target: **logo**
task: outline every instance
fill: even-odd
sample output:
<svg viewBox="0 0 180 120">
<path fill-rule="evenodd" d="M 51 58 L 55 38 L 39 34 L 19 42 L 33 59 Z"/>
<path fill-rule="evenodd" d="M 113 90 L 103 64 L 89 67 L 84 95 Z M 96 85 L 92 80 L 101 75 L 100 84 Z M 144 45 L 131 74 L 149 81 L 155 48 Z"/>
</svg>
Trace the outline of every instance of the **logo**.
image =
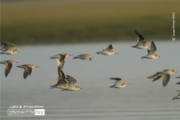
<svg viewBox="0 0 180 120">
<path fill-rule="evenodd" d="M 9 106 L 9 109 L 7 111 L 7 115 L 12 116 L 44 116 L 45 114 L 45 110 L 43 106 L 39 106 L 39 105 L 34 106 L 20 105 L 12 105 L 14 106 Z"/>
</svg>

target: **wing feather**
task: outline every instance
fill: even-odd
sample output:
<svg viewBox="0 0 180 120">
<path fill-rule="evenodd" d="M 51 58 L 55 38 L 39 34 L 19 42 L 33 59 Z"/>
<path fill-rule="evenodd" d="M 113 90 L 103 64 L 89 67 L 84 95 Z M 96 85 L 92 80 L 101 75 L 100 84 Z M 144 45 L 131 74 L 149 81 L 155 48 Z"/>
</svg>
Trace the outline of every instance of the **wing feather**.
<svg viewBox="0 0 180 120">
<path fill-rule="evenodd" d="M 165 87 L 168 83 L 170 79 L 170 75 L 168 74 L 164 74 L 163 77 L 163 86 Z"/>
</svg>

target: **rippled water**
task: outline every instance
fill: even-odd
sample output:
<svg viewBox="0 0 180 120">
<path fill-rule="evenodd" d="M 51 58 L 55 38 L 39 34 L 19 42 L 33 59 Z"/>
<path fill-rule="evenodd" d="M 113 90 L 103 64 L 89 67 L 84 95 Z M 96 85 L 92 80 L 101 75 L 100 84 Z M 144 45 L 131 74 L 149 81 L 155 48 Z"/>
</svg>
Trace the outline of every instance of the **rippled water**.
<svg viewBox="0 0 180 120">
<path fill-rule="evenodd" d="M 13 66 L 12 70 L 8 77 L 4 77 L 4 65 L 0 65 L 1 69 L 1 120 L 11 120 L 9 119 L 17 120 L 21 119 L 23 120 L 40 119 L 53 120 L 51 119 L 64 120 L 143 120 L 180 120 L 180 100 L 172 100 L 172 98 L 178 94 L 175 90 L 180 90 L 180 86 L 175 84 L 180 81 L 180 79 L 175 79 L 176 76 L 180 76 L 180 69 L 179 65 L 180 58 L 179 54 L 180 50 L 180 42 L 170 42 L 165 43 L 161 42 L 156 42 L 157 48 L 157 53 L 162 57 L 155 60 L 140 59 L 142 56 L 147 54 L 147 50 L 140 50 L 129 47 L 136 43 L 113 43 L 115 51 L 119 52 L 119 55 L 105 56 L 95 54 L 95 52 L 107 47 L 110 43 L 96 44 L 83 44 L 67 45 L 45 46 L 26 46 L 18 47 L 20 52 L 15 55 L 1 55 L 1 61 L 11 59 L 18 61 L 19 63 Z M 74 92 L 66 91 L 62 91 L 58 89 L 50 89 L 50 86 L 55 84 L 58 78 L 57 71 L 57 64 L 55 60 L 50 60 L 49 57 L 64 52 L 76 55 L 84 53 L 91 53 L 95 56 L 92 61 L 75 60 L 71 57 L 67 57 L 64 69 L 65 74 L 71 75 L 77 79 L 77 84 L 83 87 L 81 90 Z M 11 105 L 27 105 L 31 106 L 38 105 L 45 107 L 45 116 L 8 116 L 7 111 Z M 172 75 L 169 84 L 164 88 L 162 85 L 162 80 L 152 82 L 146 77 L 149 75 L 168 68 L 174 68 L 179 72 L 173 75 Z M 32 63 L 41 66 L 38 68 L 34 68 L 31 76 L 28 76 L 26 80 L 23 79 L 23 70 L 14 66 L 26 63 Z M 108 79 L 111 77 L 120 77 L 130 85 L 122 89 L 118 89 L 108 88 L 115 82 Z"/>
</svg>

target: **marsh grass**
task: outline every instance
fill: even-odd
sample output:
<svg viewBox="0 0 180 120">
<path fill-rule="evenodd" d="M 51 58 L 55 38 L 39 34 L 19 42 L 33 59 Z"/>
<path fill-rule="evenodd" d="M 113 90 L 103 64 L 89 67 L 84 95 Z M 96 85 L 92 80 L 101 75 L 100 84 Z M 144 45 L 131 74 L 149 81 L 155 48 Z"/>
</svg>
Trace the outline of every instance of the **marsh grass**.
<svg viewBox="0 0 180 120">
<path fill-rule="evenodd" d="M 123 41 L 126 39 L 136 39 L 134 32 L 134 30 L 138 30 L 142 34 L 148 39 L 164 39 L 168 40 L 171 39 L 172 33 L 172 12 L 175 12 L 176 30 L 176 38 L 180 37 L 177 32 L 180 30 L 180 24 L 178 23 L 180 14 L 179 5 L 180 2 L 176 1 L 162 1 L 158 2 L 154 1 L 148 1 L 144 2 L 140 1 L 106 1 L 102 2 L 94 1 L 76 1 L 72 2 L 60 1 L 48 1 L 44 2 L 41 1 L 37 2 L 1 2 L 2 9 L 1 28 L 1 37 L 3 41 L 12 41 L 21 44 L 34 44 L 41 43 L 39 44 L 60 43 L 66 43 L 107 41 L 110 40 Z"/>
</svg>

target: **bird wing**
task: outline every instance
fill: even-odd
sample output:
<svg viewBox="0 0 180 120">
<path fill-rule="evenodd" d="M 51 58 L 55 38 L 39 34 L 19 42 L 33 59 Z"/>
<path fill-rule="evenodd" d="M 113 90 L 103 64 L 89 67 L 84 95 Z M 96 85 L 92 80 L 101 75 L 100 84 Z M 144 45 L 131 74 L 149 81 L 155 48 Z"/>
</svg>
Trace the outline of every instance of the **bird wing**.
<svg viewBox="0 0 180 120">
<path fill-rule="evenodd" d="M 112 44 L 111 44 L 104 50 L 112 50 L 113 48 Z"/>
<path fill-rule="evenodd" d="M 147 42 L 143 39 L 145 38 L 135 30 L 135 34 L 136 34 L 138 39 L 137 44 L 138 45 L 145 44 Z"/>
<path fill-rule="evenodd" d="M 178 95 L 179 97 L 180 95 L 180 91 Z"/>
<path fill-rule="evenodd" d="M 165 87 L 168 83 L 170 79 L 170 75 L 168 74 L 164 74 L 163 77 L 163 86 Z"/>
<path fill-rule="evenodd" d="M 151 45 L 151 47 L 149 51 L 148 50 L 148 54 L 151 54 L 149 55 L 154 54 L 157 49 L 155 44 L 152 40 Z"/>
<path fill-rule="evenodd" d="M 180 84 L 180 82 L 179 82 L 175 84 Z"/>
<path fill-rule="evenodd" d="M 7 77 L 11 70 L 13 64 L 11 63 L 7 63 L 5 71 L 5 76 Z"/>
<path fill-rule="evenodd" d="M 60 65 L 58 67 L 58 72 L 59 74 L 61 69 L 62 70 L 65 63 L 65 59 L 64 62 L 63 60 L 61 64 L 60 62 Z"/>
<path fill-rule="evenodd" d="M 121 85 L 122 83 L 122 79 L 120 78 L 109 78 L 112 80 L 116 80 L 115 85 L 121 84 L 119 85 Z"/>
<path fill-rule="evenodd" d="M 160 77 L 161 79 L 163 75 L 158 75 L 151 81 L 153 82 L 160 79 Z"/>
<path fill-rule="evenodd" d="M 147 77 L 147 78 L 152 79 L 153 79 L 157 76 L 158 72 L 154 74 Z"/>
<path fill-rule="evenodd" d="M 6 46 L 11 46 L 15 47 L 15 44 L 8 42 L 1 42 L 1 46 L 2 44 L 4 48 Z"/>
<path fill-rule="evenodd" d="M 15 44 L 8 42 L 3 42 L 0 44 L 4 46 L 0 49 L 3 51 L 7 51 L 8 49 L 12 50 L 10 49 L 15 48 Z"/>
<path fill-rule="evenodd" d="M 76 79 L 69 75 L 65 75 L 67 76 L 67 80 L 69 81 L 70 86 L 76 85 L 74 84 L 78 81 Z"/>
<path fill-rule="evenodd" d="M 180 78 L 180 76 L 179 76 L 175 78 Z"/>
<path fill-rule="evenodd" d="M 123 80 L 120 78 L 109 78 L 112 80 Z"/>
<path fill-rule="evenodd" d="M 64 55 L 60 54 L 61 57 L 60 57 L 59 61 L 60 63 L 64 61 L 66 57 Z"/>
<path fill-rule="evenodd" d="M 25 80 L 29 74 L 30 76 L 32 72 L 32 68 L 28 67 L 28 65 L 23 65 L 25 69 L 24 70 L 23 76 Z"/>
<path fill-rule="evenodd" d="M 26 79 L 28 75 L 28 73 L 25 69 L 23 75 L 24 79 Z"/>
<path fill-rule="evenodd" d="M 62 69 L 61 70 L 59 66 L 58 69 L 58 75 L 59 75 L 58 79 L 61 79 L 62 77 L 65 78 L 65 75 Z"/>
<path fill-rule="evenodd" d="M 69 83 L 69 82 L 66 78 L 64 73 L 62 69 L 60 69 L 59 74 L 58 80 L 59 84 Z"/>
</svg>

